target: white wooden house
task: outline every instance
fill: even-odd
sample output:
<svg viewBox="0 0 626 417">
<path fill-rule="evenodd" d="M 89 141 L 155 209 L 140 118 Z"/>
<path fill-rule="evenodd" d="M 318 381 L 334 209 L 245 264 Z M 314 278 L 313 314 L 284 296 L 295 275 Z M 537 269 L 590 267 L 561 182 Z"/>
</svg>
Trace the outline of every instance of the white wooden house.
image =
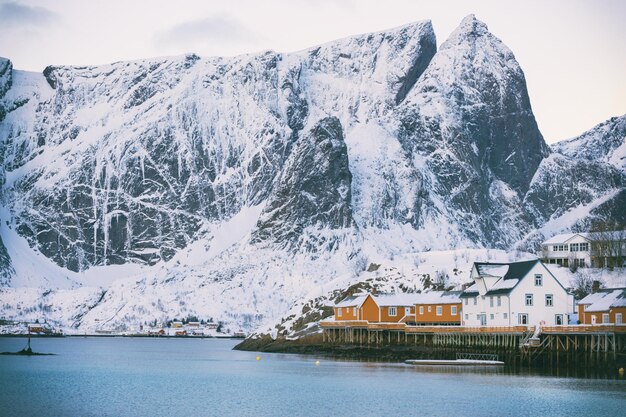
<svg viewBox="0 0 626 417">
<path fill-rule="evenodd" d="M 503 326 L 526 325 L 567 325 L 568 315 L 574 311 L 574 298 L 540 260 L 532 260 L 511 263 L 489 263 L 475 262 L 472 268 L 471 277 L 474 282 L 461 294 L 462 304 L 462 324 L 466 326 Z"/>
<path fill-rule="evenodd" d="M 542 243 L 541 257 L 545 263 L 558 264 L 564 266 L 569 266 L 573 263 L 578 267 L 600 267 L 611 266 L 622 267 L 626 258 L 626 231 L 587 232 L 559 234 L 548 239 Z"/>
</svg>

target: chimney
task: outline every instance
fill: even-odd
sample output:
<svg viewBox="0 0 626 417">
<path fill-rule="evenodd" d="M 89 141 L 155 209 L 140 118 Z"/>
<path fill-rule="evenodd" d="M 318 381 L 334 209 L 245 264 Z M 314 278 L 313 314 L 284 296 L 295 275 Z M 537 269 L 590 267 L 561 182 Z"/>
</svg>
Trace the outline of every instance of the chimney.
<svg viewBox="0 0 626 417">
<path fill-rule="evenodd" d="M 595 293 L 599 291 L 600 289 L 600 281 L 596 280 L 594 280 L 592 284 L 592 293 Z"/>
</svg>

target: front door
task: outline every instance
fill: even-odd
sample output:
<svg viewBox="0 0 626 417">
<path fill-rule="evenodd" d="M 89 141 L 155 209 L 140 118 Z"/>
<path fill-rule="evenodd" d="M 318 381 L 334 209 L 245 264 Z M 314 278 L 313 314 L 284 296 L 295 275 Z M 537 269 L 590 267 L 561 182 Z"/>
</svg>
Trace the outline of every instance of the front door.
<svg viewBox="0 0 626 417">
<path fill-rule="evenodd" d="M 591 317 L 591 324 L 594 325 L 596 324 L 596 317 L 597 316 L 593 315 Z"/>
<path fill-rule="evenodd" d="M 558 325 L 563 325 L 563 315 L 559 314 L 558 314 L 556 315 L 555 316 L 555 324 Z"/>
<path fill-rule="evenodd" d="M 528 323 L 528 314 L 526 313 L 520 313 L 518 316 L 518 323 L 521 325 L 527 325 Z"/>
<path fill-rule="evenodd" d="M 486 314 L 479 314 L 478 316 L 480 323 L 481 326 L 486 326 L 487 322 Z"/>
</svg>

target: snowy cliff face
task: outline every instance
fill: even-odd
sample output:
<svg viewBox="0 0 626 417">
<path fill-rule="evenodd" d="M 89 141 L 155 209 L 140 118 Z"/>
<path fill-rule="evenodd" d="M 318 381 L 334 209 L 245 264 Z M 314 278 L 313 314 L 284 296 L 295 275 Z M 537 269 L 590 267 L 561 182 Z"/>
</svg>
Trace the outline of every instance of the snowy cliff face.
<svg viewBox="0 0 626 417">
<path fill-rule="evenodd" d="M 115 63 L 96 67 L 48 67 L 40 74 L 12 70 L 9 60 L 0 59 L 0 234 L 6 250 L 0 244 L 0 284 L 16 287 L 101 286 L 107 290 L 80 291 L 68 299 L 85 298 L 75 312 L 58 311 L 57 320 L 73 317 L 71 325 L 122 327 L 135 321 L 202 315 L 247 328 L 282 317 L 297 299 L 316 297 L 339 276 L 346 285 L 372 262 L 391 262 L 401 254 L 466 247 L 510 248 L 562 230 L 582 219 L 624 212 L 624 168 L 613 162 L 622 145 L 610 145 L 601 157 L 588 150 L 601 132 L 557 149 L 552 156 L 534 120 L 523 73 L 510 50 L 473 16 L 467 16 L 437 52 L 435 36 L 428 20 L 387 31 L 351 37 L 291 54 L 270 52 L 227 58 L 201 58 L 196 55 Z M 36 291 L 9 289 L 0 294 L 0 306 L 15 297 L 36 319 Z M 567 187 L 555 189 L 555 180 Z"/>
<path fill-rule="evenodd" d="M 99 67 L 47 67 L 43 75 L 19 73 L 13 94 L 30 98 L 26 107 L 10 114 L 0 130 L 5 150 L 5 170 L 12 172 L 7 197 L 15 227 L 33 246 L 65 268 L 77 271 L 96 265 L 136 262 L 151 264 L 171 258 L 176 251 L 196 239 L 201 228 L 230 219 L 244 207 L 261 204 L 271 195 L 272 185 L 296 143 L 301 130 L 330 115 L 339 116 L 346 127 L 360 117 L 377 117 L 404 95 L 435 53 L 435 41 L 430 22 L 422 22 L 393 31 L 347 39 L 291 55 L 269 52 L 259 55 L 202 59 L 192 55 L 179 58 L 118 63 Z"/>
<path fill-rule="evenodd" d="M 554 151 L 572 158 L 593 161 L 610 163 L 622 171 L 626 169 L 626 115 L 619 117 L 614 117 L 604 122 L 599 124 L 576 138 L 559 142 L 552 146 Z"/>
</svg>

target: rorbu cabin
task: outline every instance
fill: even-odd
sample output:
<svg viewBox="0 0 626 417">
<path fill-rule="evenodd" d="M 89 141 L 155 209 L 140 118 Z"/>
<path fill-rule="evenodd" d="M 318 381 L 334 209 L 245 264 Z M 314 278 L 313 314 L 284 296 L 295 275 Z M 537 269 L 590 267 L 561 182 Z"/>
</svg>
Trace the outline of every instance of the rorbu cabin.
<svg viewBox="0 0 626 417">
<path fill-rule="evenodd" d="M 370 294 L 361 294 L 359 295 L 351 296 L 346 298 L 333 306 L 334 310 L 334 317 L 335 321 L 345 321 L 364 320 L 370 322 L 380 322 L 380 315 L 379 306 L 374 297 Z"/>
<path fill-rule="evenodd" d="M 415 314 L 414 321 L 416 325 L 460 325 L 462 314 L 462 302 L 460 296 L 462 291 L 434 291 L 419 294 L 414 304 Z"/>
<path fill-rule="evenodd" d="M 578 319 L 580 324 L 589 325 L 601 324 L 624 325 L 624 318 L 626 315 L 626 288 L 614 288 L 612 289 L 601 289 L 594 293 L 588 295 L 578 302 Z"/>
<path fill-rule="evenodd" d="M 375 297 L 380 309 L 380 322 L 403 322 L 412 321 L 413 317 L 415 314 L 415 304 L 416 294 L 411 294 L 404 293 L 400 294 L 382 294 Z"/>
</svg>

